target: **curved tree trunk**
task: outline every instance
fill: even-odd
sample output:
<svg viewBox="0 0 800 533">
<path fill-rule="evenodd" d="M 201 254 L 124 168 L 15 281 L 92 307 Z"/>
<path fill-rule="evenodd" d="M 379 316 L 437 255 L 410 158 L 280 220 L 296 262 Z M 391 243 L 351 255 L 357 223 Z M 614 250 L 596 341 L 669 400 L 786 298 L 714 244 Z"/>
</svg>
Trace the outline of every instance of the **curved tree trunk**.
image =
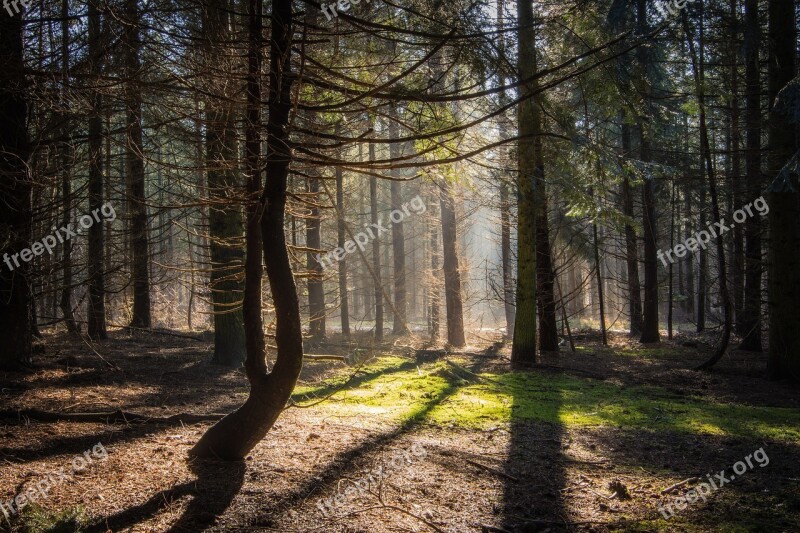
<svg viewBox="0 0 800 533">
<path fill-rule="evenodd" d="M 242 459 L 262 440 L 284 409 L 302 369 L 303 353 L 301 321 L 296 288 L 285 240 L 284 225 L 288 169 L 291 160 L 287 128 L 291 106 L 291 87 L 293 79 L 290 69 L 293 14 L 291 0 L 275 0 L 272 7 L 271 28 L 269 115 L 267 130 L 266 187 L 254 214 L 261 212 L 261 229 L 265 263 L 276 314 L 275 342 L 277 346 L 277 357 L 273 370 L 267 374 L 262 329 L 256 314 L 260 314 L 260 301 L 247 297 L 245 319 L 248 324 L 248 357 L 245 365 L 251 385 L 250 395 L 244 405 L 213 426 L 191 450 L 190 455 L 201 457 L 216 457 L 233 460 Z M 250 29 L 251 53 L 260 53 L 261 31 L 261 0 L 249 0 Z M 247 293 L 255 295 L 255 284 L 260 284 L 260 263 L 250 254 L 247 266 Z M 257 244 L 251 233 L 248 237 L 248 253 L 256 252 Z M 248 229 L 254 230 L 258 216 L 249 218 Z M 257 100 L 249 88 L 248 97 Z M 258 75 L 250 71 L 251 78 Z"/>
</svg>

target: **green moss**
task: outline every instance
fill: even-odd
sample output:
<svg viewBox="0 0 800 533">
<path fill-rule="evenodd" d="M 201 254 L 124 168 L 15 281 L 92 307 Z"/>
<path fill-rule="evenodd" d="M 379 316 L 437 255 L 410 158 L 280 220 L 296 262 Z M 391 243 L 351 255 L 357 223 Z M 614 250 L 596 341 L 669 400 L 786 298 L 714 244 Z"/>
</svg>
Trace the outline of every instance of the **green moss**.
<svg viewBox="0 0 800 533">
<path fill-rule="evenodd" d="M 610 426 L 691 433 L 769 438 L 800 443 L 800 412 L 794 409 L 718 403 L 700 397 L 682 396 L 659 387 L 627 387 L 574 376 L 532 372 L 497 374 L 483 373 L 480 378 L 466 379 L 443 362 L 418 365 L 406 359 L 383 357 L 370 364 L 345 388 L 319 407 L 334 414 L 383 416 L 400 422 L 423 419 L 437 424 L 476 428 L 522 420 L 540 421 L 573 426 Z M 348 379 L 344 375 L 328 385 L 300 389 L 294 400 L 303 402 L 331 394 Z"/>
<path fill-rule="evenodd" d="M 79 533 L 89 525 L 89 518 L 84 508 L 79 506 L 59 511 L 50 510 L 37 504 L 30 504 L 22 509 L 21 513 L 15 519 L 12 525 L 12 531 L 23 533 Z"/>
</svg>

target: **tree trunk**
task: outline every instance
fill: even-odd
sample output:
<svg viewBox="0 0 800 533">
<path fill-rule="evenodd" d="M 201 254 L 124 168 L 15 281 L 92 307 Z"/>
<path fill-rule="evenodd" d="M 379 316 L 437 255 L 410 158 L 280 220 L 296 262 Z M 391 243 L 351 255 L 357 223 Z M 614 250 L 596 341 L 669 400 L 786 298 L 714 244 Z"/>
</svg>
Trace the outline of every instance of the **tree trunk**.
<svg viewBox="0 0 800 533">
<path fill-rule="evenodd" d="M 62 131 L 63 141 L 61 153 L 61 188 L 63 216 L 62 221 L 62 227 L 68 227 L 71 222 L 72 212 L 71 170 L 73 165 L 72 128 L 73 124 L 69 113 L 65 112 L 62 118 L 63 122 Z M 72 304 L 72 255 L 73 243 L 69 239 L 62 246 L 62 284 L 59 305 L 68 332 L 75 333 L 79 331 L 78 327 L 74 319 Z M 67 110 L 69 105 L 67 97 L 69 82 L 70 57 L 69 36 L 69 0 L 62 0 L 61 21 L 62 85 L 63 83 L 62 104 Z"/>
<path fill-rule="evenodd" d="M 457 249 L 457 228 L 454 198 L 450 189 L 450 184 L 445 180 L 440 189 L 440 203 L 442 230 L 443 258 L 443 272 L 444 276 L 447 335 L 448 344 L 455 347 L 462 347 L 466 344 L 464 329 L 461 275 Z"/>
<path fill-rule="evenodd" d="M 541 137 L 537 136 L 534 140 L 537 144 L 537 159 L 536 163 L 537 173 L 541 180 L 535 184 L 536 206 L 537 210 L 535 228 L 536 237 L 537 303 L 539 314 L 539 342 L 541 351 L 557 352 L 559 343 L 556 320 L 556 311 L 554 291 L 554 276 L 549 236 L 548 209 L 543 152 Z M 538 126 L 539 132 L 542 126 Z"/>
<path fill-rule="evenodd" d="M 393 305 L 394 309 L 392 334 L 402 334 L 406 332 L 407 299 L 406 278 L 406 265 L 405 238 L 403 222 L 401 218 L 398 222 L 392 221 L 391 227 L 393 266 L 394 298 Z M 390 198 L 392 211 L 401 211 L 403 201 L 401 182 L 392 180 L 390 184 Z M 399 137 L 397 122 L 398 118 L 397 107 L 393 106 L 389 119 L 388 129 L 389 139 L 395 139 Z M 390 158 L 395 159 L 401 157 L 401 146 L 393 141 L 390 145 Z M 398 178 L 398 173 L 392 169 L 391 175 Z"/>
<path fill-rule="evenodd" d="M 642 331 L 642 311 L 641 288 L 639 274 L 638 250 L 636 232 L 632 224 L 626 222 L 625 229 L 626 262 L 627 268 L 626 277 L 628 292 L 630 325 L 629 332 L 631 336 L 639 336 Z M 623 214 L 631 220 L 635 219 L 632 187 L 627 172 L 622 183 Z M 627 159 L 632 152 L 630 126 L 624 122 L 623 115 L 621 127 L 622 156 Z"/>
<path fill-rule="evenodd" d="M 761 39 L 758 6 L 758 0 L 745 0 L 745 46 L 746 80 L 746 156 L 747 190 L 750 197 L 755 198 L 761 189 L 761 127 L 759 51 Z M 758 216 L 749 216 L 745 223 L 746 246 L 745 251 L 745 297 L 743 314 L 741 322 L 743 339 L 739 349 L 758 352 L 762 351 L 760 310 L 761 304 L 761 224 Z"/>
<path fill-rule="evenodd" d="M 705 165 L 705 173 L 708 179 L 711 206 L 712 221 L 716 226 L 721 220 L 720 210 L 710 141 L 707 127 L 704 84 L 705 80 L 704 71 L 704 58 L 702 52 L 705 43 L 704 34 L 704 19 L 702 15 L 703 3 L 699 6 L 701 10 L 699 44 L 701 52 L 699 59 L 694 42 L 694 36 L 690 29 L 686 12 L 682 12 L 682 21 L 690 52 L 696 91 L 700 113 L 700 141 L 702 161 Z M 707 361 L 700 365 L 696 369 L 707 370 L 713 367 L 722 357 L 726 351 L 730 337 L 732 322 L 732 308 L 727 286 L 727 272 L 723 240 L 717 236 L 715 240 L 719 267 L 719 284 L 724 316 L 723 330 L 713 354 Z"/>
<path fill-rule="evenodd" d="M 519 102 L 517 114 L 519 139 L 517 152 L 518 226 L 516 313 L 511 357 L 512 367 L 519 368 L 536 363 L 536 239 L 535 224 L 536 218 L 535 185 L 542 169 L 536 168 L 537 154 L 536 136 L 540 133 L 538 129 L 540 122 L 537 109 L 532 97 L 537 84 L 533 81 L 524 83 L 520 88 L 521 95 L 528 96 Z M 531 79 L 537 72 L 534 21 L 532 5 L 530 0 L 517 1 L 518 39 L 518 53 L 517 72 L 518 80 Z"/>
<path fill-rule="evenodd" d="M 212 363 L 234 367 L 241 366 L 246 356 L 245 332 L 242 314 L 239 310 L 242 300 L 243 285 L 241 279 L 241 269 L 245 259 L 241 241 L 244 231 L 241 208 L 236 205 L 229 205 L 225 195 L 229 189 L 240 187 L 240 179 L 236 166 L 237 155 L 236 126 L 232 104 L 228 99 L 232 92 L 227 87 L 229 79 L 214 79 L 212 95 L 206 103 L 206 158 L 208 191 L 215 203 L 209 213 L 210 253 L 212 268 L 210 278 L 210 284 L 214 314 L 215 347 Z M 225 0 L 210 0 L 204 12 L 204 33 L 212 44 L 207 51 L 207 62 L 215 63 L 213 71 L 230 68 L 224 64 L 229 56 L 219 43 L 228 38 L 229 25 L 228 4 Z"/>
<path fill-rule="evenodd" d="M 701 249 L 698 253 L 699 257 L 698 261 L 697 298 L 697 305 L 696 303 L 697 314 L 696 331 L 699 333 L 705 331 L 706 323 L 706 312 L 708 300 L 708 269 L 707 254 L 705 250 Z M 706 194 L 703 190 L 700 195 L 700 219 L 699 228 L 707 228 L 707 223 L 705 215 L 706 205 Z M 703 163 L 701 160 L 700 168 L 702 174 Z"/>
<path fill-rule="evenodd" d="M 139 82 L 141 44 L 140 31 L 140 12 L 137 0 L 126 0 L 125 7 L 127 20 L 125 29 L 126 81 L 127 136 L 126 149 L 126 160 L 127 194 L 131 227 L 130 235 L 132 255 L 131 262 L 133 293 L 133 311 L 131 327 L 151 328 L 150 280 L 149 275 L 149 254 L 145 181 L 143 154 L 142 111 L 142 99 Z"/>
<path fill-rule="evenodd" d="M 291 106 L 291 85 L 294 78 L 290 70 L 292 31 L 292 8 L 290 0 L 274 0 L 272 5 L 269 98 L 269 116 L 267 128 L 266 186 L 257 210 L 262 212 L 261 227 L 266 268 L 276 313 L 275 341 L 277 346 L 277 358 L 272 372 L 267 375 L 264 353 L 256 343 L 248 342 L 247 372 L 251 385 L 250 396 L 244 405 L 209 429 L 191 451 L 194 456 L 241 460 L 262 440 L 282 412 L 293 390 L 302 368 L 303 356 L 302 331 L 297 293 L 285 239 L 284 226 L 288 169 L 291 161 L 287 128 Z M 261 0 L 249 0 L 249 13 L 251 17 L 261 19 Z M 250 40 L 260 42 L 261 24 L 251 20 Z M 260 312 L 260 305 L 249 299 L 245 304 L 253 308 L 246 315 L 248 323 L 254 318 L 254 311 Z M 249 261 L 247 275 L 256 278 L 255 261 Z M 263 332 L 248 324 L 248 335 L 255 334 L 263 337 Z M 255 243 L 248 238 L 248 249 Z"/>
<path fill-rule="evenodd" d="M 382 285 L 381 253 L 379 236 L 376 235 L 372 242 L 372 255 L 373 269 L 376 277 L 374 285 L 375 321 L 375 341 L 380 343 L 383 339 L 384 329 L 384 307 Z M 372 176 L 369 183 L 370 191 L 370 217 L 371 223 L 375 228 L 378 223 L 379 218 L 378 213 L 378 185 L 377 178 Z M 369 159 L 371 163 L 375 160 L 375 145 L 370 142 L 369 149 Z"/>
<path fill-rule="evenodd" d="M 4 204 L 0 212 L 0 225 L 8 232 L 0 243 L 0 250 L 4 264 L 0 264 L 0 333 L 5 342 L 0 354 L 0 370 L 17 370 L 31 363 L 31 316 L 29 310 L 31 300 L 30 287 L 30 267 L 28 262 L 22 261 L 16 262 L 19 252 L 31 245 L 31 180 L 26 169 L 30 151 L 28 139 L 27 122 L 28 108 L 24 97 L 27 93 L 25 79 L 23 53 L 23 24 L 21 16 L 8 17 L 4 15 L 0 19 L 0 114 L 3 118 L 3 126 L 0 130 L 0 191 Z"/>
<path fill-rule="evenodd" d="M 350 339 L 349 306 L 347 282 L 347 262 L 344 257 L 338 264 L 338 279 L 340 303 L 340 307 L 341 327 L 344 339 Z M 343 172 L 341 166 L 335 166 L 337 212 L 337 247 L 344 248 L 346 239 L 346 230 L 344 198 L 343 187 Z M 337 137 L 340 133 L 339 128 L 337 125 Z"/>
<path fill-rule="evenodd" d="M 769 349 L 768 372 L 771 379 L 787 378 L 796 382 L 800 380 L 800 285 L 800 185 L 796 174 L 780 172 L 797 150 L 796 123 L 790 120 L 789 106 L 783 102 L 776 108 L 775 101 L 779 93 L 795 76 L 796 61 L 795 56 L 796 31 L 794 7 L 791 2 L 769 2 L 769 100 L 772 107 L 769 122 L 769 177 L 775 179 L 768 193 L 770 240 L 768 255 Z"/>
<path fill-rule="evenodd" d="M 640 343 L 649 343 L 660 342 L 658 307 L 658 272 L 656 234 L 655 193 L 655 182 L 653 176 L 646 176 L 642 189 L 643 193 L 644 259 L 644 290 L 643 323 L 642 333 L 640 339 Z M 642 129 L 641 147 L 642 151 L 642 160 L 648 163 L 650 155 L 645 133 Z"/>
<path fill-rule="evenodd" d="M 733 190 L 733 202 L 734 210 L 739 208 L 743 203 L 740 148 L 739 78 L 738 74 L 739 62 L 739 35 L 738 0 L 730 0 L 731 36 L 729 58 L 730 64 L 730 89 L 731 97 L 729 103 L 730 110 L 731 162 L 731 171 L 730 180 Z M 731 292 L 735 318 L 734 330 L 737 334 L 742 335 L 742 329 L 740 323 L 743 308 L 744 280 L 745 263 L 744 256 L 744 236 L 742 224 L 732 228 L 733 237 L 732 270 Z"/>
<path fill-rule="evenodd" d="M 107 339 L 105 305 L 104 259 L 105 249 L 103 223 L 94 223 L 88 230 L 88 301 L 87 316 L 89 337 L 93 339 Z M 88 188 L 90 213 L 101 209 L 103 202 L 102 131 L 102 98 L 98 90 L 92 90 L 91 109 L 88 121 L 88 143 L 89 165 Z M 88 54 L 90 58 L 90 70 L 93 82 L 99 84 L 102 73 L 101 63 L 103 52 L 100 29 L 100 15 L 97 0 L 90 0 L 88 6 Z"/>
<path fill-rule="evenodd" d="M 597 224 L 593 222 L 592 226 L 593 238 L 593 247 L 595 266 L 596 280 L 597 278 L 599 306 L 602 343 L 604 346 L 608 344 L 605 315 L 605 306 L 603 289 L 601 257 L 600 258 L 599 246 L 598 229 Z M 590 191 L 590 197 L 592 194 Z"/>
<path fill-rule="evenodd" d="M 514 334 L 515 310 L 514 293 L 514 283 L 512 267 L 511 242 L 511 216 L 510 187 L 509 176 L 504 173 L 500 178 L 499 192 L 500 204 L 501 253 L 503 284 L 503 299 L 506 328 L 505 340 L 512 341 Z M 505 59 L 506 52 L 504 26 L 504 9 L 505 0 L 497 0 L 500 52 Z M 512 125 L 508 116 L 505 113 L 498 118 L 500 139 L 505 140 L 509 138 Z M 503 150 L 502 164 L 509 166 L 511 149 L 506 145 Z M 509 100 L 505 89 L 500 93 L 500 106 L 506 106 Z M 503 87 L 506 83 L 506 78 L 501 74 L 498 83 Z"/>
<path fill-rule="evenodd" d="M 307 267 L 309 271 L 308 286 L 309 318 L 309 333 L 312 340 L 318 342 L 326 338 L 326 316 L 323 274 L 323 266 L 315 258 L 316 254 L 310 251 L 307 254 Z M 311 177 L 307 179 L 306 190 L 309 194 L 309 199 L 313 204 L 306 220 L 306 247 L 315 250 L 321 249 L 321 220 L 320 211 L 316 204 L 319 202 L 320 183 L 318 178 Z M 311 174 L 317 172 L 313 168 Z"/>
<path fill-rule="evenodd" d="M 430 294 L 430 333 L 432 342 L 438 340 L 440 331 L 440 315 L 441 299 L 439 279 L 440 279 L 439 253 L 438 232 L 436 221 L 435 202 L 431 202 L 431 207 L 429 215 L 430 225 L 430 249 L 431 255 Z"/>
</svg>

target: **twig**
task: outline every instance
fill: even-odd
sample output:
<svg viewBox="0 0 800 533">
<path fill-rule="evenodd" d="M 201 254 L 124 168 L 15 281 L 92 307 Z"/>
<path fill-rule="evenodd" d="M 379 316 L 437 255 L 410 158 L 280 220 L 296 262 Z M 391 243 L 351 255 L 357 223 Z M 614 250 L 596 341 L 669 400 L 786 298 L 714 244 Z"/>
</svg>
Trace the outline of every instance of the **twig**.
<svg viewBox="0 0 800 533">
<path fill-rule="evenodd" d="M 85 344 L 89 347 L 89 349 L 109 367 L 117 370 L 121 370 L 121 368 L 111 363 L 104 358 L 86 339 L 82 334 L 80 337 Z"/>
<path fill-rule="evenodd" d="M 685 485 L 699 480 L 700 478 L 696 477 L 692 477 L 683 480 L 668 487 L 662 490 L 660 494 L 666 494 L 672 492 L 672 491 Z"/>
</svg>

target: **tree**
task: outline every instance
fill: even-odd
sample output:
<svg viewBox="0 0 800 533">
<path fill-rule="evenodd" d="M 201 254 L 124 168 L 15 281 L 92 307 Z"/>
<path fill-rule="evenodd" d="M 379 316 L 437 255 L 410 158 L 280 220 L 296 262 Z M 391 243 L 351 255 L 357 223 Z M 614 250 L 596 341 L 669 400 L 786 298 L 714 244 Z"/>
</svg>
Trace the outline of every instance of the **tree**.
<svg viewBox="0 0 800 533">
<path fill-rule="evenodd" d="M 94 339 L 107 339 L 105 303 L 105 241 L 103 224 L 92 224 L 88 231 L 88 335 Z M 91 109 L 88 121 L 88 137 L 89 171 L 88 183 L 89 197 L 89 211 L 94 212 L 100 211 L 104 201 L 104 188 L 102 158 L 102 97 L 96 87 L 91 98 Z M 99 0 L 89 0 L 88 15 L 88 43 L 90 62 L 90 70 L 93 82 L 99 85 L 102 72 L 103 45 L 101 41 L 100 23 L 101 19 L 98 4 Z"/>
<path fill-rule="evenodd" d="M 191 450 L 193 456 L 241 460 L 264 438 L 286 406 L 302 369 L 303 349 L 299 302 L 286 244 L 284 224 L 287 190 L 287 178 L 292 156 L 288 143 L 287 126 L 291 109 L 291 88 L 294 78 L 291 69 L 291 48 L 293 32 L 292 0 L 273 0 L 271 22 L 266 167 L 266 183 L 263 194 L 254 212 L 261 212 L 261 230 L 265 264 L 276 314 L 275 339 L 277 355 L 273 371 L 267 372 L 262 330 L 255 326 L 256 314 L 260 314 L 261 303 L 248 299 L 247 306 L 248 335 L 254 335 L 250 339 L 245 367 L 251 387 L 249 398 L 241 407 L 212 426 Z M 248 0 L 248 12 L 251 18 L 261 19 L 261 0 Z M 261 43 L 261 26 L 254 20 L 250 26 L 250 44 Z M 261 261 L 248 262 L 249 287 L 261 280 L 254 266 Z M 248 238 L 248 252 L 254 252 L 255 239 Z"/>
<path fill-rule="evenodd" d="M 0 130 L 0 193 L 5 204 L 0 211 L 0 228 L 3 232 L 0 250 L 4 264 L 0 263 L 0 328 L 5 344 L 0 353 L 0 368 L 7 370 L 17 370 L 31 363 L 32 327 L 31 319 L 30 264 L 24 259 L 19 262 L 18 257 L 22 251 L 30 246 L 31 232 L 31 180 L 28 174 L 28 160 L 30 151 L 27 128 L 28 106 L 25 98 L 26 90 L 22 34 L 23 23 L 21 17 L 9 17 L 4 14 L 0 18 L 0 116 L 3 126 Z"/>
<path fill-rule="evenodd" d="M 539 110 L 530 96 L 536 89 L 535 81 L 523 82 L 519 90 L 527 97 L 519 102 L 517 111 L 519 136 L 517 154 L 518 226 L 517 280 L 516 297 L 516 312 L 511 360 L 512 366 L 523 367 L 536 363 L 536 235 L 535 228 L 536 214 L 535 187 L 540 180 L 543 169 L 538 167 L 537 140 L 541 122 Z M 517 72 L 519 80 L 530 80 L 537 72 L 535 42 L 534 16 L 530 0 L 517 1 L 518 39 L 518 49 Z"/>
<path fill-rule="evenodd" d="M 769 328 L 769 350 L 768 369 L 770 378 L 800 381 L 800 282 L 800 185 L 797 172 L 791 170 L 791 161 L 797 161 L 798 153 L 796 130 L 797 114 L 790 111 L 796 110 L 800 99 L 799 82 L 795 77 L 796 67 L 795 47 L 797 34 L 794 3 L 787 1 L 771 1 L 769 5 L 769 41 L 768 92 L 771 109 L 768 128 L 770 149 L 768 161 L 769 175 L 774 180 L 768 190 L 769 220 L 768 278 Z"/>
<path fill-rule="evenodd" d="M 648 165 L 651 161 L 650 143 L 644 122 L 641 116 L 639 121 L 640 143 L 640 157 L 645 166 L 645 177 L 642 189 L 643 223 L 644 251 L 643 259 L 644 265 L 644 295 L 642 331 L 639 342 L 646 343 L 654 343 L 660 340 L 659 324 L 658 273 L 657 248 L 656 238 L 657 234 L 657 222 L 655 196 L 655 177 L 652 173 L 652 168 Z M 645 34 L 648 29 L 646 9 L 646 0 L 637 0 L 637 26 L 640 33 Z M 649 61 L 643 47 L 640 47 L 638 56 L 641 68 L 646 72 Z M 651 96 L 646 88 L 644 97 L 646 101 Z"/>
<path fill-rule="evenodd" d="M 455 347 L 462 347 L 466 344 L 464 331 L 463 314 L 463 307 L 461 289 L 461 277 L 457 249 L 457 230 L 455 208 L 455 202 L 450 189 L 450 184 L 445 180 L 440 188 L 440 206 L 442 229 L 444 285 L 448 344 Z"/>
<path fill-rule="evenodd" d="M 139 85 L 141 42 L 140 32 L 141 15 L 137 0 L 125 0 L 126 25 L 124 34 L 126 61 L 125 69 L 126 85 L 127 135 L 126 154 L 127 201 L 130 208 L 130 248 L 132 252 L 131 262 L 133 285 L 133 312 L 131 326 L 142 328 L 151 328 L 150 278 L 149 273 L 149 249 L 147 225 L 147 212 L 143 152 L 142 111 L 142 97 Z"/>
<path fill-rule="evenodd" d="M 761 35 L 758 0 L 745 0 L 745 58 L 746 80 L 746 156 L 747 194 L 755 198 L 762 186 L 761 172 L 761 110 L 760 99 L 761 91 L 759 57 Z M 761 304 L 761 231 L 759 217 L 747 217 L 745 224 L 745 299 L 741 325 L 743 338 L 739 349 L 758 352 L 762 351 L 760 310 Z"/>
<path fill-rule="evenodd" d="M 228 62 L 232 60 L 226 49 L 219 44 L 225 41 L 230 25 L 228 5 L 224 0 L 211 0 L 204 6 L 203 19 L 203 31 L 208 41 L 205 62 L 210 72 L 219 72 L 211 81 L 211 87 L 205 104 L 206 118 L 206 152 L 207 182 L 212 204 L 209 213 L 210 250 L 211 264 L 210 287 L 214 314 L 214 348 L 213 363 L 233 367 L 240 367 L 246 356 L 245 329 L 241 310 L 242 294 L 242 268 L 244 257 L 241 239 L 244 232 L 241 207 L 231 202 L 227 197 L 231 191 L 241 190 L 241 179 L 236 165 L 237 155 L 236 126 L 230 84 L 231 66 Z"/>
</svg>

